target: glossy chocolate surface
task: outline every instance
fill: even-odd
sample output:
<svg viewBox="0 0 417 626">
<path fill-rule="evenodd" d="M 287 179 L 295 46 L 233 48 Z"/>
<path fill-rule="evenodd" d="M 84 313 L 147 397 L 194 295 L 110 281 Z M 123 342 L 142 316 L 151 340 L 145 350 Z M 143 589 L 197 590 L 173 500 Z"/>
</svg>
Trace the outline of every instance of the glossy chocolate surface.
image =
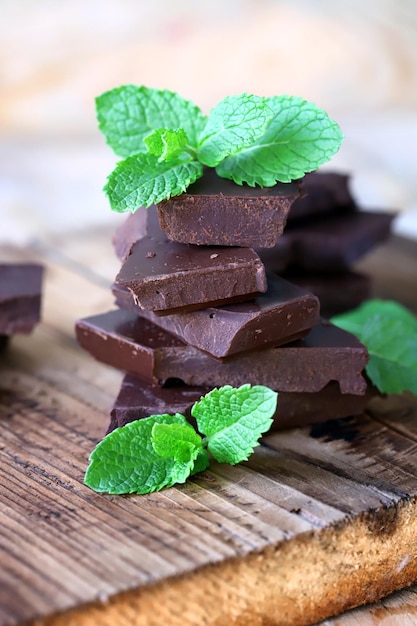
<svg viewBox="0 0 417 626">
<path fill-rule="evenodd" d="M 29 334 L 40 320 L 43 267 L 37 264 L 0 264 L 0 335 L 11 335 L 19 333 Z"/>
<path fill-rule="evenodd" d="M 236 353 L 284 344 L 305 335 L 319 320 L 319 302 L 316 296 L 305 290 L 286 281 L 280 277 L 271 275 L 268 279 L 268 291 L 252 301 L 219 307 L 213 307 L 194 312 L 173 314 L 168 316 L 158 316 L 151 312 L 141 310 L 135 303 L 129 291 L 115 284 L 113 290 L 118 307 L 135 312 L 175 335 L 185 342 L 198 348 L 217 358 L 223 358 Z"/>
</svg>

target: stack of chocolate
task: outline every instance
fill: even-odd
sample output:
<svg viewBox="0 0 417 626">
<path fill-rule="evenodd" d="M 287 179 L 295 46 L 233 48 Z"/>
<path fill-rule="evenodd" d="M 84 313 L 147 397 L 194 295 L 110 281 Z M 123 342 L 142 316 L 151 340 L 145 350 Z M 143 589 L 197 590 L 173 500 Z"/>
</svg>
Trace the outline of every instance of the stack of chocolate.
<svg viewBox="0 0 417 626">
<path fill-rule="evenodd" d="M 76 332 L 79 344 L 97 359 L 127 372 L 112 410 L 108 432 L 130 421 L 154 414 L 179 412 L 188 415 L 193 403 L 212 388 L 227 384 L 238 386 L 245 383 L 266 385 L 280 393 L 274 428 L 284 428 L 362 413 L 367 399 L 367 384 L 362 375 L 368 357 L 366 349 L 351 335 L 335 327 L 321 317 L 319 298 L 310 291 L 317 289 L 327 314 L 356 306 L 369 295 L 369 280 L 351 271 L 351 264 L 388 235 L 392 216 L 384 212 L 360 212 L 350 194 L 346 175 L 317 173 L 306 176 L 302 185 L 287 184 L 268 189 L 239 187 L 208 172 L 187 193 L 130 215 L 114 235 L 114 246 L 122 265 L 112 288 L 118 309 L 77 321 Z"/>
<path fill-rule="evenodd" d="M 0 349 L 4 348 L 13 334 L 30 334 L 40 319 L 43 267 L 37 264 L 0 264 Z"/>
</svg>

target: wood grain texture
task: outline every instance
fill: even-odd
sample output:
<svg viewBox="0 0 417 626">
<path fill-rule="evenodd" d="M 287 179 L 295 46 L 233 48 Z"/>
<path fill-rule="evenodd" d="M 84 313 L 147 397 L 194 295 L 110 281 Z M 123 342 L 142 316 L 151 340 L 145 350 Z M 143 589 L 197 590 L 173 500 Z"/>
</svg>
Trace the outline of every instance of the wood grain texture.
<svg viewBox="0 0 417 626">
<path fill-rule="evenodd" d="M 374 601 L 417 580 L 417 463 L 417 401 L 408 395 L 373 399 L 365 415 L 317 427 L 293 430 L 267 436 L 248 462 L 234 467 L 213 464 L 209 471 L 178 487 L 147 496 L 116 497 L 92 493 L 82 482 L 89 452 L 106 429 L 108 412 L 121 381 L 121 373 L 96 362 L 77 347 L 73 331 L 74 319 L 106 310 L 113 301 L 108 287 L 117 268 L 109 243 L 110 233 L 85 234 L 24 250 L 1 250 L 0 258 L 43 261 L 47 265 L 43 321 L 31 337 L 14 337 L 0 363 L 0 626 L 32 624 L 39 626 L 197 626 L 308 625 L 360 604 Z M 383 249 L 381 264 L 372 261 L 382 274 L 399 252 L 395 241 Z M 327 624 L 356 624 L 354 613 Z M 371 621 L 384 614 L 385 604 L 366 614 Z M 407 267 L 417 263 L 414 249 L 406 252 Z M 409 278 L 404 296 L 409 296 L 415 274 Z M 407 602 L 415 607 L 413 591 L 409 591 Z M 97 265 L 92 255 L 99 253 Z"/>
</svg>

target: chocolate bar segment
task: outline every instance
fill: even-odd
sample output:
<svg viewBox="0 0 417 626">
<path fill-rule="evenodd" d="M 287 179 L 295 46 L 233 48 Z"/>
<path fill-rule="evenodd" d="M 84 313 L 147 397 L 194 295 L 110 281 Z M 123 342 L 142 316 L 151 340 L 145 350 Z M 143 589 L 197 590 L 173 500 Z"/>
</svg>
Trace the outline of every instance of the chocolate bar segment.
<svg viewBox="0 0 417 626">
<path fill-rule="evenodd" d="M 184 415 L 193 423 L 190 413 L 193 404 L 208 392 L 211 388 L 199 387 L 190 387 L 180 384 L 170 387 L 161 387 L 147 383 L 127 374 L 123 380 L 120 391 L 111 411 L 107 433 L 130 422 L 155 414 L 174 414 L 178 412 Z M 341 394 L 337 383 L 331 382 L 324 388 L 316 393 L 279 392 L 277 408 L 271 430 L 279 430 L 323 422 L 360 414 L 364 409 L 370 398 L 369 394 L 361 396 Z"/>
<path fill-rule="evenodd" d="M 251 248 L 203 247 L 179 244 L 146 236 L 133 245 L 131 251 L 116 278 L 116 283 L 128 288 L 133 295 L 138 306 L 145 310 L 166 314 L 175 312 L 199 309 L 252 299 L 267 289 L 265 269 L 257 254 Z"/>
<path fill-rule="evenodd" d="M 216 387 L 228 384 L 239 386 L 246 383 L 266 385 L 276 390 L 294 392 L 318 392 L 331 381 L 337 381 L 343 394 L 364 394 L 366 389 L 366 383 L 362 376 L 368 357 L 367 349 L 352 335 L 324 321 L 311 330 L 304 338 L 285 346 L 237 354 L 221 361 L 179 340 L 171 334 L 159 328 L 147 320 L 126 311 L 116 310 L 77 321 L 76 328 L 77 338 L 81 346 L 97 359 L 153 383 L 164 384 L 176 378 L 188 385 Z"/>
<path fill-rule="evenodd" d="M 43 266 L 36 264 L 0 264 L 0 334 L 9 336 L 18 333 L 29 334 L 40 320 Z"/>
<path fill-rule="evenodd" d="M 158 316 L 151 312 L 141 310 L 135 303 L 129 291 L 117 284 L 113 284 L 113 292 L 116 298 L 116 304 L 121 308 L 135 312 L 175 335 L 185 342 L 198 348 L 217 358 L 223 358 L 236 353 L 284 344 L 303 336 L 319 322 L 319 302 L 316 296 L 301 288 L 292 284 L 277 276 L 271 275 L 268 279 L 268 291 L 253 301 L 186 313 L 178 313 L 167 316 Z"/>
<path fill-rule="evenodd" d="M 159 383 L 158 369 L 161 360 L 169 360 L 178 352 L 177 361 L 187 350 L 196 351 L 193 347 L 187 345 L 181 340 L 144 318 L 138 316 L 132 312 L 119 309 L 78 320 L 75 325 L 76 337 L 80 346 L 88 352 L 99 361 L 135 375 L 154 383 Z"/>
<path fill-rule="evenodd" d="M 254 247 L 270 247 L 275 245 L 276 241 L 283 231 L 291 205 L 299 196 L 299 186 L 294 183 L 281 183 L 269 188 L 250 187 L 237 185 L 231 181 L 219 177 L 213 169 L 207 169 L 202 178 L 191 185 L 184 194 L 163 201 L 157 205 L 159 219 L 161 227 L 170 239 L 177 242 L 202 245 Z"/>
<path fill-rule="evenodd" d="M 126 375 L 123 380 L 121 387 L 110 414 L 110 422 L 106 432 L 110 432 L 113 430 L 135 420 L 153 415 L 181 413 L 192 421 L 190 414 L 191 409 L 195 402 L 212 389 L 205 387 L 192 387 L 179 384 L 163 387 L 141 381 L 134 376 Z"/>
</svg>

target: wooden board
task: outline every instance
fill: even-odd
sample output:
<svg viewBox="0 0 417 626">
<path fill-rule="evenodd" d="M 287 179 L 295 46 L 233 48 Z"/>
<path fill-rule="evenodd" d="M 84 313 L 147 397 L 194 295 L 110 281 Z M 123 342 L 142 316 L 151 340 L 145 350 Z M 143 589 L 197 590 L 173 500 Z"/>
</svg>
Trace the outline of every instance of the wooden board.
<svg viewBox="0 0 417 626">
<path fill-rule="evenodd" d="M 1 260 L 36 260 L 47 265 L 42 323 L 31 336 L 15 337 L 0 361 L 0 625 L 80 626 L 96 624 L 108 626 L 229 626 L 311 624 L 362 603 L 374 601 L 417 580 L 417 400 L 410 395 L 374 399 L 363 416 L 313 428 L 291 430 L 266 437 L 249 462 L 233 467 L 214 464 L 209 471 L 181 486 L 147 496 L 116 497 L 96 494 L 82 484 L 88 455 L 105 430 L 109 411 L 123 374 L 94 361 L 77 347 L 73 334 L 74 319 L 106 310 L 113 304 L 109 288 L 118 267 L 110 243 L 109 231 L 76 235 L 23 250 L 2 249 Z M 395 240 L 360 264 L 374 273 L 377 293 L 398 297 L 416 310 L 417 253 Z M 395 270 L 400 278 L 392 282 L 392 293 L 383 276 Z M 354 614 L 336 620 L 337 625 L 358 623 Z M 413 615 L 416 604 L 412 590 L 406 600 Z M 388 603 L 371 610 L 388 611 Z"/>
</svg>

